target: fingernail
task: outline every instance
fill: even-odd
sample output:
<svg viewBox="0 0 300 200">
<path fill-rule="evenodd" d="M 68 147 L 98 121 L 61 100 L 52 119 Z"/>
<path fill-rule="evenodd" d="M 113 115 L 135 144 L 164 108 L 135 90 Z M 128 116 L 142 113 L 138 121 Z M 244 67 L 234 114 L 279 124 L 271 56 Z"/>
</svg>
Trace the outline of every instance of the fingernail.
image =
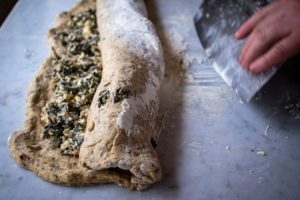
<svg viewBox="0 0 300 200">
<path fill-rule="evenodd" d="M 239 38 L 239 31 L 237 31 L 234 36 L 236 37 L 234 38 Z"/>
</svg>

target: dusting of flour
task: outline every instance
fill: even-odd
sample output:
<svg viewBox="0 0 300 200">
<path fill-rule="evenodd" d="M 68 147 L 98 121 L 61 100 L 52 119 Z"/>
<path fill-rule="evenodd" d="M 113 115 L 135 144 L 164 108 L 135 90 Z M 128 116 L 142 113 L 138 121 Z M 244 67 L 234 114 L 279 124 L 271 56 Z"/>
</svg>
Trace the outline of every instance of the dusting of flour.
<svg viewBox="0 0 300 200">
<path fill-rule="evenodd" d="M 144 93 L 136 95 L 124 100 L 122 103 L 122 110 L 117 118 L 117 124 L 127 132 L 131 132 L 134 119 L 138 113 L 142 113 L 145 108 L 151 108 L 150 104 L 152 101 L 156 103 L 159 89 L 163 78 L 164 70 L 164 65 L 161 45 L 159 39 L 156 35 L 155 30 L 151 22 L 146 17 L 147 14 L 143 0 L 127 0 L 125 1 L 119 1 L 116 3 L 113 1 L 107 1 L 103 2 L 102 7 L 98 8 L 98 13 L 104 21 L 109 21 L 109 23 L 105 23 L 101 28 L 102 34 L 107 36 L 112 35 L 114 40 L 118 40 L 119 44 L 124 44 L 128 53 L 131 53 L 141 60 L 145 59 L 150 62 L 145 62 L 143 67 L 148 71 L 148 79 Z M 111 9 L 102 9 L 100 8 L 108 6 Z M 102 38 L 104 44 L 106 40 Z M 113 14 L 113 18 L 111 18 L 112 12 Z"/>
</svg>

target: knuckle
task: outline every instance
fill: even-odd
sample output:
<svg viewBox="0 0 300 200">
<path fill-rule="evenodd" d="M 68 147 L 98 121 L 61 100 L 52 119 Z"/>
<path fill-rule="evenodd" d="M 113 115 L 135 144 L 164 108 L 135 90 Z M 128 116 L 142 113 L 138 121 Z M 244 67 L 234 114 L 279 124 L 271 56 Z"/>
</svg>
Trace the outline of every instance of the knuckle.
<svg viewBox="0 0 300 200">
<path fill-rule="evenodd" d="M 257 38 L 261 41 L 263 41 L 267 40 L 267 30 L 264 28 L 259 28 L 261 29 L 257 30 L 257 34 L 256 32 L 257 36 Z"/>
<path fill-rule="evenodd" d="M 286 57 L 288 54 L 287 48 L 285 42 L 281 41 L 279 42 L 278 42 L 274 48 L 274 52 L 276 55 L 277 56 L 282 57 Z"/>
</svg>

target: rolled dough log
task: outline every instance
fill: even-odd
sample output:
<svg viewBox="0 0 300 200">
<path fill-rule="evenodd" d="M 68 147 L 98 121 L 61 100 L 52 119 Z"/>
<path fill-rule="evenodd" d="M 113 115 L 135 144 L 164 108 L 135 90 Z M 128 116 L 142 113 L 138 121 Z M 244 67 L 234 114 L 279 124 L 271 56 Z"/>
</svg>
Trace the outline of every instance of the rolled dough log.
<svg viewBox="0 0 300 200">
<path fill-rule="evenodd" d="M 152 24 L 146 17 L 146 10 L 143 0 L 97 0 L 97 20 L 101 39 L 100 45 L 103 61 L 103 70 L 101 83 L 98 87 L 91 106 L 84 142 L 81 147 L 79 157 L 81 164 L 95 170 L 99 170 L 117 168 L 128 171 L 131 175 L 130 182 L 139 190 L 144 189 L 155 182 L 159 181 L 162 176 L 161 168 L 155 151 L 150 141 L 156 141 L 160 131 L 158 116 L 159 105 L 158 94 L 163 77 L 164 71 L 164 64 L 161 45 Z M 121 101 L 117 102 L 113 101 L 120 87 L 130 91 L 130 95 Z M 109 91 L 109 96 L 104 105 L 99 105 L 99 94 L 104 91 Z"/>
</svg>

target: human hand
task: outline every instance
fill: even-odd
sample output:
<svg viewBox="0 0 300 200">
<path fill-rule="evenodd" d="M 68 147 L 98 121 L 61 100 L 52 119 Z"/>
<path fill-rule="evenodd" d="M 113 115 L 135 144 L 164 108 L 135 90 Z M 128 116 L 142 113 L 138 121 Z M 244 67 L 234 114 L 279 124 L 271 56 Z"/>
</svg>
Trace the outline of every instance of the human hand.
<svg viewBox="0 0 300 200">
<path fill-rule="evenodd" d="M 256 74 L 267 70 L 276 65 L 280 64 L 288 58 L 300 52 L 300 0 L 278 0 L 267 6 L 262 8 L 243 24 L 234 36 L 238 40 L 242 39 L 248 36 L 248 38 L 242 49 L 239 62 L 244 69 Z"/>
</svg>

